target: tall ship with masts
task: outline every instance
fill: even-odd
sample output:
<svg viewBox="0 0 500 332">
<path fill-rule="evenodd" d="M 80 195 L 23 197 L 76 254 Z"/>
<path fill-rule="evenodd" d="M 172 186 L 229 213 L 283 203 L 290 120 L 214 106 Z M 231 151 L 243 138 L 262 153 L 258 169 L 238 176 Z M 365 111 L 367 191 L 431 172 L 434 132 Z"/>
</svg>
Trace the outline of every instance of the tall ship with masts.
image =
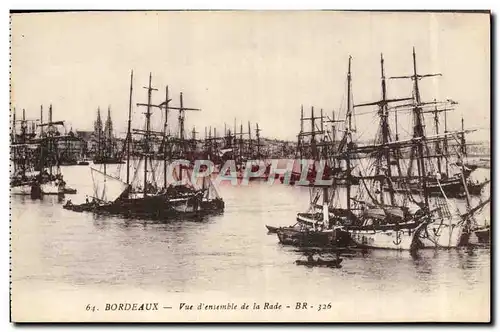
<svg viewBox="0 0 500 332">
<path fill-rule="evenodd" d="M 214 185 L 209 178 L 203 177 L 197 181 L 189 181 L 194 178 L 190 165 L 179 165 L 172 167 L 175 163 L 174 158 L 185 156 L 186 148 L 184 137 L 184 123 L 185 111 L 191 109 L 184 107 L 182 93 L 180 97 L 180 107 L 175 107 L 170 105 L 169 91 L 167 86 L 165 93 L 165 101 L 157 105 L 152 103 L 152 92 L 158 90 L 151 86 L 152 78 L 150 74 L 147 90 L 147 103 L 138 103 L 137 107 L 146 107 L 144 128 L 138 129 L 132 129 L 132 106 L 133 76 L 132 72 L 131 77 L 127 135 L 124 147 L 126 159 L 126 179 L 108 174 L 105 163 L 101 170 L 91 169 L 94 185 L 94 193 L 91 201 L 79 205 L 67 204 L 64 208 L 76 211 L 90 211 L 96 213 L 122 215 L 128 217 L 156 219 L 166 219 L 174 217 L 199 216 L 212 213 L 218 213 L 224 211 L 224 201 L 220 197 Z M 168 136 L 168 113 L 171 109 L 179 111 L 179 137 Z M 154 130 L 152 122 L 153 110 L 163 111 L 164 119 L 161 130 Z M 140 146 L 140 151 L 134 151 L 134 155 L 140 157 L 133 161 L 131 157 L 132 151 L 133 136 L 141 137 L 135 142 Z M 161 142 L 160 149 L 156 149 L 152 142 Z M 173 181 L 169 177 L 169 168 L 172 172 Z M 158 155 L 164 156 L 160 161 Z"/>
<path fill-rule="evenodd" d="M 421 103 L 418 82 L 421 78 L 435 76 L 434 74 L 419 76 L 416 72 L 416 58 L 413 52 L 414 68 L 412 98 L 387 99 L 386 83 L 383 58 L 381 58 L 381 72 L 382 100 L 355 106 L 378 106 L 377 112 L 380 118 L 379 130 L 374 145 L 360 146 L 351 151 L 357 154 L 362 153 L 368 157 L 369 164 L 365 168 L 364 175 L 359 174 L 362 181 L 358 195 L 365 198 L 355 200 L 363 207 L 352 225 L 345 225 L 357 245 L 375 248 L 398 249 L 415 249 L 425 247 L 455 247 L 467 243 L 474 214 L 487 203 L 482 203 L 464 213 L 459 213 L 456 208 L 452 208 L 445 191 L 450 190 L 451 179 L 441 182 L 441 175 L 432 161 L 446 156 L 429 154 L 429 145 L 449 140 L 465 134 L 463 130 L 457 132 L 453 131 L 426 136 L 424 121 L 424 112 Z M 413 136 L 405 141 L 399 138 L 397 132 L 394 140 L 389 125 L 390 103 L 401 102 L 409 99 L 413 105 L 410 113 L 413 125 Z M 454 176 L 459 179 L 462 186 L 467 191 L 466 177 L 470 174 L 462 164 L 462 170 Z M 415 162 L 418 173 L 415 177 L 411 172 Z M 433 186 L 437 186 L 441 195 L 434 195 Z M 404 153 L 409 154 L 409 159 L 402 158 Z M 397 127 L 397 112 L 395 112 L 395 123 Z M 404 167 L 409 171 L 404 175 Z M 422 190 L 415 191 L 416 186 Z"/>
<path fill-rule="evenodd" d="M 64 121 L 52 121 L 52 105 L 50 105 L 48 122 L 43 122 L 43 107 L 41 107 L 39 122 L 26 120 L 24 108 L 23 111 L 23 117 L 20 121 L 20 134 L 17 136 L 17 123 L 14 110 L 12 131 L 13 140 L 11 146 L 12 159 L 14 170 L 14 174 L 11 179 L 11 193 L 15 195 L 31 195 L 32 198 L 40 198 L 44 195 L 56 195 L 75 194 L 77 190 L 68 186 L 65 181 L 60 167 L 60 160 L 58 150 L 58 142 L 69 138 L 62 134 L 60 129 L 64 126 Z M 39 128 L 39 134 L 35 133 Z M 31 127 L 27 124 L 31 122 Z"/>
<path fill-rule="evenodd" d="M 422 101 L 420 90 L 419 81 L 424 78 L 436 76 L 441 76 L 441 74 L 428 74 L 422 75 L 417 73 L 417 65 L 415 49 L 413 49 L 412 57 L 413 61 L 413 74 L 408 76 L 401 76 L 391 77 L 395 79 L 411 79 L 413 83 L 412 92 L 414 97 L 411 112 L 413 118 L 414 128 L 412 140 L 419 140 L 418 148 L 412 147 L 408 167 L 408 174 L 410 178 L 414 159 L 411 157 L 418 153 L 418 173 L 420 180 L 417 184 L 424 199 L 425 205 L 439 213 L 419 235 L 422 247 L 440 247 L 449 248 L 467 244 L 471 234 L 477 226 L 475 215 L 489 204 L 490 198 L 481 201 L 474 206 L 471 205 L 470 194 L 473 189 L 477 194 L 477 186 L 481 187 L 485 184 L 476 185 L 469 181 L 469 176 L 475 167 L 467 167 L 465 162 L 466 150 L 465 135 L 471 130 L 465 130 L 463 124 L 463 117 L 461 122 L 462 128 L 458 131 L 448 131 L 446 124 L 446 113 L 450 110 L 445 108 L 439 109 L 435 106 L 430 113 L 424 106 L 431 104 L 436 105 L 437 101 L 429 102 Z M 429 136 L 425 131 L 424 114 L 432 113 L 435 126 L 435 133 Z M 466 205 L 466 211 L 460 211 L 457 207 L 448 197 L 465 197 Z M 440 134 L 438 128 L 439 120 L 437 115 L 439 111 L 444 112 L 445 116 L 445 132 Z M 454 164 L 456 171 L 452 174 L 449 169 L 452 155 L 456 156 Z M 409 185 L 411 191 L 415 192 L 415 181 Z M 457 106 L 457 102 L 448 100 L 446 102 Z M 429 148 L 434 143 L 434 149 Z"/>
<path fill-rule="evenodd" d="M 307 243 L 339 245 L 336 239 L 345 239 L 348 233 L 352 243 L 359 247 L 404 250 L 409 250 L 428 247 L 454 247 L 468 243 L 468 236 L 474 228 L 474 214 L 488 204 L 489 200 L 481 202 L 474 207 L 467 203 L 467 211 L 461 213 L 453 206 L 446 193 L 446 182 L 441 183 L 440 173 L 436 173 L 431 163 L 435 157 L 429 154 L 429 145 L 438 142 L 446 142 L 464 135 L 466 131 L 446 131 L 445 133 L 426 136 L 423 123 L 423 115 L 418 87 L 418 80 L 432 75 L 416 75 L 416 61 L 414 56 L 414 84 L 412 97 L 388 99 L 384 66 L 384 61 L 381 56 L 381 76 L 382 98 L 378 101 L 356 105 L 352 102 L 350 58 L 347 79 L 347 101 L 345 127 L 342 138 L 330 158 L 330 163 L 340 170 L 344 177 L 338 179 L 334 176 L 332 185 L 308 184 L 312 187 L 323 187 L 323 204 L 317 204 L 321 196 L 317 194 L 311 196 L 311 208 L 305 213 L 299 213 L 295 226 L 278 228 L 276 231 L 281 243 L 301 245 Z M 356 108 L 369 106 L 376 107 L 375 111 L 379 118 L 379 126 L 374 142 L 367 145 L 356 144 L 352 122 Z M 391 112 L 404 102 L 414 105 L 410 112 L 413 124 L 413 135 L 407 139 L 401 139 L 396 131 L 396 136 L 391 130 L 389 122 Z M 468 192 L 466 179 L 469 173 L 465 169 L 464 162 L 460 160 L 457 164 L 461 166 L 459 175 L 464 189 Z M 440 197 L 427 189 L 435 183 L 441 192 Z M 416 163 L 418 172 L 416 176 L 406 172 L 412 168 L 412 163 Z M 359 180 L 359 184 L 352 183 L 351 176 Z M 326 236 L 334 230 L 336 237 Z M 422 190 L 415 191 L 416 185 Z M 395 123 L 397 128 L 397 113 Z"/>
</svg>

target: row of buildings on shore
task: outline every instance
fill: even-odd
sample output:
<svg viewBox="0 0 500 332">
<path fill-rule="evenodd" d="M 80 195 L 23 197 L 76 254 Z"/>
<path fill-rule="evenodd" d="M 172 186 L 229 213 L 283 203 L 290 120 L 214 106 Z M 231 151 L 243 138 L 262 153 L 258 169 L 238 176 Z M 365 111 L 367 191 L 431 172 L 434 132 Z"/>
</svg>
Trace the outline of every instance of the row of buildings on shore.
<svg viewBox="0 0 500 332">
<path fill-rule="evenodd" d="M 113 121 L 110 107 L 108 107 L 106 120 L 104 121 L 99 107 L 94 122 L 93 130 L 75 130 L 71 128 L 67 130 L 63 121 L 52 121 L 52 115 L 52 104 L 49 109 L 49 118 L 47 123 L 43 123 L 43 109 L 39 119 L 26 119 L 24 109 L 20 119 L 16 119 L 16 113 L 14 109 L 11 127 L 11 144 L 33 142 L 48 135 L 51 129 L 51 134 L 59 138 L 54 143 L 60 165 L 71 165 L 83 160 L 96 160 L 106 156 L 120 160 L 125 144 L 125 137 L 117 137 L 114 133 Z M 277 139 L 261 138 L 260 145 L 260 154 L 262 158 L 294 158 L 297 147 L 296 143 Z M 202 151 L 207 148 L 207 141 L 213 141 L 215 137 L 196 138 L 194 136 L 185 138 L 195 150 Z M 133 141 L 132 151 L 140 153 L 143 143 L 139 141 Z M 158 152 L 161 148 L 161 140 L 152 143 L 153 149 Z M 224 141 L 228 137 L 219 137 L 220 143 L 218 147 L 222 147 Z M 240 136 L 232 134 L 234 140 L 238 140 Z M 250 139 L 243 138 L 244 142 Z"/>
<path fill-rule="evenodd" d="M 61 137 L 55 143 L 60 165 L 68 165 L 75 164 L 79 161 L 91 159 L 95 161 L 101 159 L 105 156 L 120 160 L 125 144 L 125 137 L 115 137 L 110 107 L 108 107 L 106 121 L 102 121 L 101 110 L 98 108 L 93 130 L 89 131 L 71 129 L 67 132 L 64 126 L 56 128 L 63 128 L 64 132 L 60 132 L 53 127 L 56 132 L 52 134 Z M 34 140 L 45 137 L 51 128 L 44 125 L 42 111 L 40 120 L 27 120 L 23 111 L 22 118 L 17 120 L 14 112 L 11 128 L 11 143 L 22 143 L 27 140 Z M 275 139 L 261 137 L 260 142 L 260 157 L 264 159 L 289 158 L 298 157 L 298 142 Z M 489 142 L 478 142 L 469 146 L 469 155 L 489 155 L 490 151 Z M 193 133 L 193 137 L 186 137 L 186 141 L 190 142 L 194 150 L 201 151 L 207 148 L 207 141 L 212 141 L 216 138 L 196 139 Z M 132 151 L 140 153 L 143 145 L 141 141 L 133 141 Z M 52 106 L 50 106 L 48 124 L 62 124 L 62 121 L 52 121 Z M 152 143 L 153 149 L 158 152 L 161 148 L 161 140 Z M 220 137 L 220 148 L 224 143 L 225 137 Z M 238 133 L 232 136 L 234 140 L 238 140 Z"/>
</svg>

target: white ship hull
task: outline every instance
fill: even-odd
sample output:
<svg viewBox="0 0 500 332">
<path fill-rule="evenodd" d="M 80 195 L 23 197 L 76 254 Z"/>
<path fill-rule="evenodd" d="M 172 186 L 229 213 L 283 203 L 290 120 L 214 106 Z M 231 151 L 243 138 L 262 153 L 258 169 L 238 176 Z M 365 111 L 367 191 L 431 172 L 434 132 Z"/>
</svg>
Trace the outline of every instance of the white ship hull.
<svg viewBox="0 0 500 332">
<path fill-rule="evenodd" d="M 419 238 L 424 248 L 455 248 L 462 244 L 460 243 L 464 241 L 463 237 L 469 234 L 464 233 L 464 229 L 462 225 L 458 225 L 455 223 L 448 224 L 435 222 L 428 225 L 423 231 Z"/>
<path fill-rule="evenodd" d="M 410 231 L 406 230 L 349 230 L 349 233 L 352 239 L 358 246 L 366 248 L 399 250 L 410 250 L 415 237 L 415 230 Z"/>
</svg>

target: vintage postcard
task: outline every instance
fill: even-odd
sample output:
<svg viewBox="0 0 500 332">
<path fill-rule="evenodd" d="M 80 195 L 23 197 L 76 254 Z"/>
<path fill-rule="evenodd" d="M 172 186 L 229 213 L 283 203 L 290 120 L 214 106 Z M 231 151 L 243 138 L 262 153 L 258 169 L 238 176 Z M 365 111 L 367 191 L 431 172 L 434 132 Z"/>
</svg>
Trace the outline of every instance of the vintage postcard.
<svg viewBox="0 0 500 332">
<path fill-rule="evenodd" d="M 490 12 L 214 11 L 79 11 L 75 12 L 11 12 L 10 202 L 11 208 L 11 318 L 12 322 L 491 322 L 490 147 Z"/>
</svg>

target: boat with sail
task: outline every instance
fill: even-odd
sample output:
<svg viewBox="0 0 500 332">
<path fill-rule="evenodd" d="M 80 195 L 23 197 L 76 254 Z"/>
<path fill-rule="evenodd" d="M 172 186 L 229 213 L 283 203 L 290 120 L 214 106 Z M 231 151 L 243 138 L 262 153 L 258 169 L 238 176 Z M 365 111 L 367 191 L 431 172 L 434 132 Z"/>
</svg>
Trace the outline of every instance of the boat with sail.
<svg viewBox="0 0 500 332">
<path fill-rule="evenodd" d="M 354 211 L 343 225 L 353 241 L 358 247 L 383 249 L 410 250 L 417 247 L 415 235 L 428 221 L 425 205 L 414 200 L 408 192 L 398 194 L 393 190 L 392 177 L 400 171 L 397 144 L 393 147 L 386 146 L 391 140 L 391 132 L 388 119 L 388 104 L 406 101 L 411 98 L 398 98 L 388 99 L 384 69 L 384 60 L 381 54 L 381 81 L 382 99 L 377 101 L 355 105 L 352 101 L 350 59 L 349 60 L 347 104 L 347 124 L 343 139 L 344 143 L 337 152 L 337 159 L 345 162 L 349 177 L 354 166 L 360 169 L 358 177 L 361 183 L 357 187 L 353 197 L 351 197 L 351 183 L 347 180 L 347 208 L 349 212 Z M 365 147 L 354 144 L 353 137 L 352 118 L 356 107 L 376 106 L 379 119 L 379 124 L 374 146 L 381 145 L 383 148 L 366 151 Z M 371 164 L 365 167 L 360 156 L 360 152 L 369 152 Z M 382 190 L 386 184 L 390 189 L 388 193 Z M 358 163 L 354 165 L 350 165 L 354 161 Z"/>
<path fill-rule="evenodd" d="M 78 205 L 68 204 L 64 208 L 78 212 L 87 211 L 103 214 L 114 214 L 128 217 L 154 219 L 166 219 L 176 217 L 202 216 L 207 214 L 223 212 L 224 208 L 224 201 L 220 197 L 214 185 L 209 178 L 203 177 L 199 188 L 197 183 L 189 182 L 189 178 L 194 178 L 188 173 L 191 169 L 189 165 L 185 166 L 172 167 L 175 184 L 167 182 L 168 165 L 174 162 L 166 159 L 173 151 L 182 154 L 182 144 L 183 134 L 184 112 L 191 109 L 184 107 L 182 93 L 180 95 L 180 107 L 171 107 L 167 85 L 165 102 L 158 105 L 152 104 L 151 92 L 157 90 L 151 86 L 152 78 L 150 73 L 148 88 L 148 100 L 146 104 L 138 103 L 137 106 L 146 107 L 144 129 L 131 129 L 133 78 L 132 72 L 130 88 L 128 129 L 124 147 L 126 158 L 126 180 L 108 174 L 106 170 L 106 164 L 102 165 L 103 171 L 92 168 L 94 187 L 93 201 Z M 178 140 L 172 140 L 175 147 L 169 146 L 169 137 L 167 137 L 167 122 L 169 110 L 179 110 L 180 136 Z M 143 150 L 134 153 L 141 158 L 135 161 L 135 173 L 131 174 L 132 161 L 131 156 L 132 134 L 140 135 Z M 152 130 L 151 123 L 152 111 L 153 107 L 165 112 L 163 130 L 159 131 Z M 155 151 L 151 143 L 153 137 L 162 139 L 162 154 L 165 160 L 157 160 Z M 163 167 L 163 186 L 158 179 L 158 170 L 160 163 Z"/>
</svg>

